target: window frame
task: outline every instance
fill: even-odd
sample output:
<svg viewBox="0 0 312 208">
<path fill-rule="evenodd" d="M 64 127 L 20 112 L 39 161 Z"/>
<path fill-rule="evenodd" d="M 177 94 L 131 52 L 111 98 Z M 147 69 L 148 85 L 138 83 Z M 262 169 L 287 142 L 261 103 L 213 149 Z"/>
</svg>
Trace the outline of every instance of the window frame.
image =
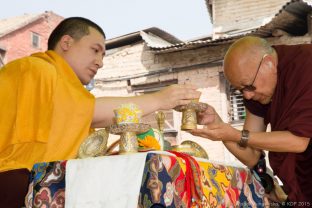
<svg viewBox="0 0 312 208">
<path fill-rule="evenodd" d="M 40 34 L 39 34 L 35 32 L 31 32 L 31 46 L 34 48 L 39 49 L 40 47 L 40 42 L 41 38 Z M 37 38 L 37 39 L 35 42 L 35 38 Z"/>
<path fill-rule="evenodd" d="M 229 122 L 232 124 L 240 124 L 244 123 L 246 115 L 246 109 L 243 102 L 243 96 L 240 91 L 239 91 L 235 89 L 230 85 L 228 81 L 226 81 L 226 90 L 228 105 L 228 112 Z"/>
</svg>

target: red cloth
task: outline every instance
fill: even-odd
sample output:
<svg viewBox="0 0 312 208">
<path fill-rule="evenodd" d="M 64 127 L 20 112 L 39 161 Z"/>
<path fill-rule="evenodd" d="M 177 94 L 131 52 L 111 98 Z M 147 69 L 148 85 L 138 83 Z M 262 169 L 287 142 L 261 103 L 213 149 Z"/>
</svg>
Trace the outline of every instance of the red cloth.
<svg viewBox="0 0 312 208">
<path fill-rule="evenodd" d="M 263 117 L 266 124 L 270 123 L 272 131 L 289 131 L 295 135 L 310 138 L 312 137 L 312 45 L 308 44 L 307 45 L 275 46 L 274 47 L 278 55 L 278 76 L 277 85 L 271 103 L 266 106 L 251 100 L 245 100 L 245 105 L 249 111 L 256 115 Z M 301 153 L 290 153 L 270 152 L 269 155 L 270 164 L 275 174 L 280 178 L 284 185 L 285 190 L 288 195 L 289 200 L 295 202 L 308 202 L 312 203 L 312 150 L 311 141 L 305 152 Z"/>
<path fill-rule="evenodd" d="M 201 183 L 201 174 L 199 165 L 195 159 L 191 156 L 187 154 L 179 152 L 173 151 L 167 151 L 169 152 L 176 155 L 176 156 L 181 158 L 185 161 L 186 169 L 185 178 L 186 176 L 185 182 L 187 198 L 188 198 L 188 207 L 192 207 L 190 206 L 196 204 L 198 208 L 201 208 L 201 202 L 203 195 L 203 189 Z M 193 203 L 192 199 L 194 199 Z"/>
</svg>

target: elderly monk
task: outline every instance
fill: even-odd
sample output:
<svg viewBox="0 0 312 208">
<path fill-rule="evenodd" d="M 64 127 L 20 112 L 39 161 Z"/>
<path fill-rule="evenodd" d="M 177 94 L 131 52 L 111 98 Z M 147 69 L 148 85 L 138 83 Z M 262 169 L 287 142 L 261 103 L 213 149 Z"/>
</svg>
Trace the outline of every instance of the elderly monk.
<svg viewBox="0 0 312 208">
<path fill-rule="evenodd" d="M 266 40 L 256 37 L 244 37 L 231 45 L 224 58 L 224 73 L 231 85 L 242 93 L 246 109 L 246 116 L 243 131 L 237 130 L 229 124 L 222 121 L 211 106 L 206 111 L 199 115 L 199 124 L 206 124 L 205 128 L 191 131 L 193 135 L 205 137 L 212 140 L 220 140 L 238 159 L 251 168 L 255 166 L 259 159 L 262 150 L 268 150 L 270 164 L 274 172 L 282 180 L 284 190 L 288 195 L 287 204 L 305 207 L 312 206 L 312 148 L 310 139 L 312 135 L 312 45 L 270 46 Z M 266 132 L 267 124 L 271 124 L 271 132 Z M 272 200 L 277 200 L 274 196 L 270 195 Z"/>
<path fill-rule="evenodd" d="M 113 119 L 113 109 L 125 102 L 131 102 L 137 104 L 145 114 L 162 109 L 170 109 L 178 105 L 189 103 L 193 99 L 199 98 L 200 94 L 192 85 L 173 85 L 153 94 L 133 97 L 107 97 L 95 98 L 85 87 L 103 65 L 103 58 L 105 54 L 105 35 L 103 31 L 98 25 L 87 19 L 79 17 L 72 17 L 64 20 L 57 26 L 50 36 L 48 42 L 48 51 L 22 58 L 7 64 L 0 71 L 0 172 L 0 207 L 21 207 L 27 190 L 29 171 L 35 163 L 45 161 L 65 160 L 75 158 L 80 144 L 88 135 L 90 128 L 103 127 L 110 125 Z"/>
</svg>

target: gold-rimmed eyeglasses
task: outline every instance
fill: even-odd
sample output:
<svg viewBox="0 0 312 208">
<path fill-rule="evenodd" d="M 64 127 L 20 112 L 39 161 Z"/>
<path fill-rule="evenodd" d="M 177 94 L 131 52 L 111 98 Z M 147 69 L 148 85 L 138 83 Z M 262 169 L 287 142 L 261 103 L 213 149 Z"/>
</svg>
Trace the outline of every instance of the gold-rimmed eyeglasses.
<svg viewBox="0 0 312 208">
<path fill-rule="evenodd" d="M 267 55 L 268 54 L 264 54 L 262 57 L 257 69 L 255 76 L 251 84 L 250 85 L 246 85 L 242 88 L 238 90 L 243 94 L 244 91 L 251 92 L 255 91 L 256 90 L 256 86 L 255 88 L 254 83 L 256 79 L 260 68 L 264 59 Z"/>
</svg>

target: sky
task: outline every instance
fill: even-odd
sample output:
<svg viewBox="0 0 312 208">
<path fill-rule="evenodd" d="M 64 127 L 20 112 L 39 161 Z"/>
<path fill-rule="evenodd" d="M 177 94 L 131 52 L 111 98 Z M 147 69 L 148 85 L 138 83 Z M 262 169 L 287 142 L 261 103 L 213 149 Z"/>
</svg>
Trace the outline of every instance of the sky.
<svg viewBox="0 0 312 208">
<path fill-rule="evenodd" d="M 51 11 L 63 17 L 80 16 L 90 19 L 100 25 L 103 29 L 108 39 L 113 38 L 152 27 L 157 27 L 184 41 L 204 36 L 209 36 L 212 32 L 212 28 L 209 14 L 206 7 L 205 0 L 21 0 L 9 0 L 1 5 L 0 19 L 23 15 L 24 13 L 33 14 L 39 14 L 45 11 Z"/>
</svg>

